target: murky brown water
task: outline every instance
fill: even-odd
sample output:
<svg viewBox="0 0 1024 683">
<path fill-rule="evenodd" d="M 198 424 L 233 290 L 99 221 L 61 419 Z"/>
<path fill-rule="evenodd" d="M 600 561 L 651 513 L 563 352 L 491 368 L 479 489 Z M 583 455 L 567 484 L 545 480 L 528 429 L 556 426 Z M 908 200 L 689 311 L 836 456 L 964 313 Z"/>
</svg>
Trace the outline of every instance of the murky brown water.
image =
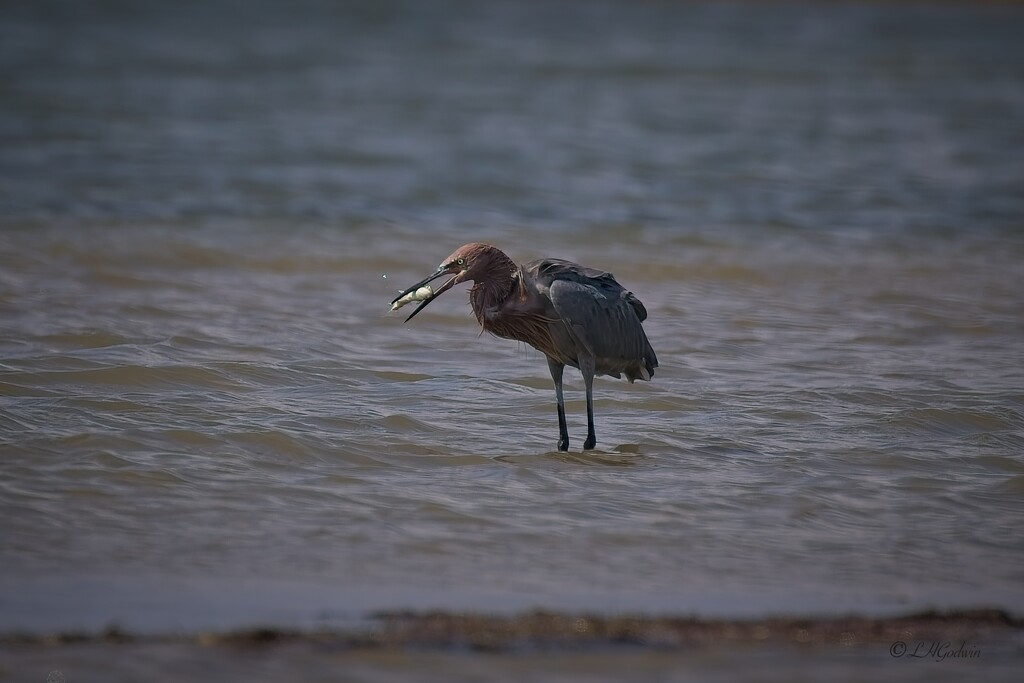
<svg viewBox="0 0 1024 683">
<path fill-rule="evenodd" d="M 96 628 L 112 621 L 145 630 L 274 623 L 339 623 L 378 608 L 646 610 L 730 614 L 856 611 L 886 613 L 919 607 L 984 604 L 1024 610 L 1024 128 L 1023 15 L 1018 8 L 630 4 L 611 2 L 563 5 L 479 3 L 429 11 L 413 3 L 350 12 L 314 3 L 284 14 L 263 6 L 241 17 L 213 8 L 184 13 L 142 6 L 123 13 L 6 12 L 0 25 L 0 62 L 5 68 L 0 199 L 0 629 Z M 489 240 L 520 261 L 554 255 L 610 270 L 644 302 L 661 367 L 651 384 L 597 380 L 597 452 L 579 453 L 586 423 L 579 375 L 567 376 L 571 453 L 559 455 L 553 394 L 543 357 L 531 349 L 478 334 L 462 293 L 448 295 L 407 326 L 386 310 L 394 291 L 428 274 L 455 246 Z"/>
</svg>

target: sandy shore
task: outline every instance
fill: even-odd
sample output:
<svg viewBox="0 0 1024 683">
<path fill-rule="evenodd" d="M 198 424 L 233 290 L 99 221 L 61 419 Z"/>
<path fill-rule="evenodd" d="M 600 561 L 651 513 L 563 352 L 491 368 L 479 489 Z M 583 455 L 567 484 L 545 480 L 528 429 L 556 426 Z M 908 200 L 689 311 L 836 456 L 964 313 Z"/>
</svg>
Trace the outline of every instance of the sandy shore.
<svg viewBox="0 0 1024 683">
<path fill-rule="evenodd" d="M 98 633 L 8 634 L 0 638 L 0 680 L 52 681 L 183 680 L 367 680 L 669 680 L 696 673 L 715 680 L 861 680 L 866 678 L 905 681 L 1016 680 L 1024 660 L 1024 620 L 997 610 L 974 610 L 877 618 L 854 616 L 827 618 L 704 619 L 689 617 L 607 616 L 534 612 L 512 617 L 439 612 L 376 614 L 362 627 L 349 630 L 313 631 L 259 628 L 220 633 L 136 635 L 114 628 Z"/>
</svg>

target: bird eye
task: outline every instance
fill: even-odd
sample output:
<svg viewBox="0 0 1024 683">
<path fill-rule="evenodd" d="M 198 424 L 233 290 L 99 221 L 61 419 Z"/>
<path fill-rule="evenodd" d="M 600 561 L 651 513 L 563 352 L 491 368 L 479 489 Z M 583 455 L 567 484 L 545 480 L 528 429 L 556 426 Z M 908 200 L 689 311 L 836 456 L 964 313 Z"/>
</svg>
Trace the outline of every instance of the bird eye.
<svg viewBox="0 0 1024 683">
<path fill-rule="evenodd" d="M 464 258 L 460 258 L 458 259 L 457 260 L 457 264 L 461 266 L 465 264 L 465 260 Z"/>
</svg>

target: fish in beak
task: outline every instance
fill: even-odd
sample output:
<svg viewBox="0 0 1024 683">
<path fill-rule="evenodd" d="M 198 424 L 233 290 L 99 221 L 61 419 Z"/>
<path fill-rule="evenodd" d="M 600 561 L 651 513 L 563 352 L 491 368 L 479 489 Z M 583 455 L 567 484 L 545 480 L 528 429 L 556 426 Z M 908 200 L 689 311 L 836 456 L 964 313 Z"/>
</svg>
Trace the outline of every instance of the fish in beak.
<svg viewBox="0 0 1024 683">
<path fill-rule="evenodd" d="M 403 322 L 408 322 L 432 301 L 457 283 L 463 274 L 461 270 L 457 270 L 454 263 L 447 263 L 441 265 L 434 273 L 403 291 L 391 301 L 391 311 L 397 310 L 408 303 L 416 301 L 422 302 Z M 452 277 L 443 283 L 438 289 L 434 290 L 430 287 L 429 283 L 446 275 L 452 275 Z"/>
</svg>

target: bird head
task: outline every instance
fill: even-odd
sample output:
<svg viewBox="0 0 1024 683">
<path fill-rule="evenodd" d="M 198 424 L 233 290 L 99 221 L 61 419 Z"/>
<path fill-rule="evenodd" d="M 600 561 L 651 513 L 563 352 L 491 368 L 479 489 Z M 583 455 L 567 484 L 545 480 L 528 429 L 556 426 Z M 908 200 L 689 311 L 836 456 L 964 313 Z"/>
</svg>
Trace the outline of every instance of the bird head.
<svg viewBox="0 0 1024 683">
<path fill-rule="evenodd" d="M 455 285 L 465 281 L 474 280 L 484 272 L 490 260 L 491 251 L 500 253 L 495 247 L 481 243 L 470 243 L 462 246 L 441 262 L 436 271 L 422 280 L 403 291 L 391 301 L 392 305 L 403 297 L 435 280 L 447 276 L 451 276 L 441 286 L 436 289 L 431 297 L 422 301 L 416 309 L 406 318 L 405 322 L 409 321 L 432 301 Z"/>
</svg>

